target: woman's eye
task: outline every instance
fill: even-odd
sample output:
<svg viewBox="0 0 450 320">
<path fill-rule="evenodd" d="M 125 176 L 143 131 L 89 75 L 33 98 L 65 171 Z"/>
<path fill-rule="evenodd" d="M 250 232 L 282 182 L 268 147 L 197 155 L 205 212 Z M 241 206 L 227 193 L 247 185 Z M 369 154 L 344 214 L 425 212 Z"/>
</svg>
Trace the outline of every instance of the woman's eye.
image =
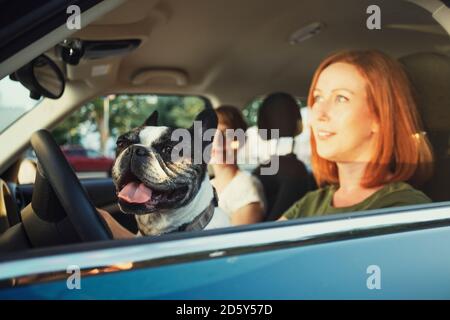
<svg viewBox="0 0 450 320">
<path fill-rule="evenodd" d="M 314 103 L 320 102 L 322 99 L 322 97 L 318 95 L 317 95 L 313 97 Z"/>
<path fill-rule="evenodd" d="M 336 97 L 336 101 L 339 103 L 343 103 L 348 102 L 348 98 L 345 98 L 347 97 L 341 95 L 337 95 Z"/>
</svg>

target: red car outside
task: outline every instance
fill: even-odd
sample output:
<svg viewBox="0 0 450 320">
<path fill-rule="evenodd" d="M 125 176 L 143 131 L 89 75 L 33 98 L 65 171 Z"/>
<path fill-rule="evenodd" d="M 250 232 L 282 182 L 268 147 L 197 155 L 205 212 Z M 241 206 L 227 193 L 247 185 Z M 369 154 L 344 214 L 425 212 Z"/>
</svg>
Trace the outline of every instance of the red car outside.
<svg viewBox="0 0 450 320">
<path fill-rule="evenodd" d="M 94 150 L 90 149 L 86 149 L 80 146 L 62 146 L 61 148 L 68 161 L 76 172 L 107 172 L 109 176 L 113 165 L 114 159 L 101 155 L 100 153 Z"/>
</svg>

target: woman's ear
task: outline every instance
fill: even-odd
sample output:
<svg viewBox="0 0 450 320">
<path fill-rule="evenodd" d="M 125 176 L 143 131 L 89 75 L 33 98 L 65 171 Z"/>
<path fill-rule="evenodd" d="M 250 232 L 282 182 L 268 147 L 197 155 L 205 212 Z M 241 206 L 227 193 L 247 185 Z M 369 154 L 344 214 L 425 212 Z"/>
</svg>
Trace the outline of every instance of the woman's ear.
<svg viewBox="0 0 450 320">
<path fill-rule="evenodd" d="M 380 126 L 378 122 L 377 121 L 373 121 L 371 127 L 371 132 L 374 133 L 379 133 L 380 129 Z"/>
</svg>

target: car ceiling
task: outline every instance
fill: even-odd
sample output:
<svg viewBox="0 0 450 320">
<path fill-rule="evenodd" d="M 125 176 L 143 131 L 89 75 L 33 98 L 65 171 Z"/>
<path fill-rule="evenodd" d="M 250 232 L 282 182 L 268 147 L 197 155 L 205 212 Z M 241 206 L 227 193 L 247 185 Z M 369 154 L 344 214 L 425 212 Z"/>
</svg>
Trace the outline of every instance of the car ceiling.
<svg viewBox="0 0 450 320">
<path fill-rule="evenodd" d="M 108 90 L 127 92 L 152 92 L 202 94 L 214 98 L 221 103 L 232 104 L 241 108 L 254 97 L 278 90 L 283 90 L 299 96 L 306 96 L 314 70 L 322 59 L 331 52 L 341 49 L 358 48 L 374 48 L 382 50 L 397 58 L 414 52 L 433 51 L 450 54 L 449 35 L 434 19 L 429 12 L 412 3 L 400 0 L 381 1 L 351 0 L 338 1 L 322 0 L 191 0 L 133 0 L 127 2 L 77 33 L 75 37 L 88 40 L 139 39 L 143 41 L 139 48 L 125 56 L 83 61 L 78 66 L 65 66 L 69 81 L 88 81 L 93 87 L 109 81 Z M 181 85 L 153 82 L 138 86 L 132 85 L 131 80 L 138 70 L 175 70 L 187 76 L 187 84 Z M 322 22 L 326 26 L 321 33 L 297 45 L 289 45 L 289 36 L 298 29 L 314 22 Z M 377 4 L 381 9 L 382 30 L 370 30 L 366 28 L 367 6 Z M 103 76 L 92 77 L 92 67 L 106 65 L 108 73 Z"/>
</svg>

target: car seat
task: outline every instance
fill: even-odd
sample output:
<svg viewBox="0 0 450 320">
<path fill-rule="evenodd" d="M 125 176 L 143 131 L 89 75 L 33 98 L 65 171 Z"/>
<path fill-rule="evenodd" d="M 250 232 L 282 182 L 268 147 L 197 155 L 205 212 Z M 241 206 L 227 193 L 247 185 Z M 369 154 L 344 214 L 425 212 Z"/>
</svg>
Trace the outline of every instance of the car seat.
<svg viewBox="0 0 450 320">
<path fill-rule="evenodd" d="M 260 180 L 263 186 L 267 202 L 267 208 L 265 221 L 271 221 L 276 220 L 307 192 L 316 188 L 312 174 L 308 172 L 303 162 L 299 160 L 295 154 L 292 152 L 286 155 L 279 156 L 279 171 L 273 175 L 262 175 L 262 168 L 271 166 L 271 163 L 264 164 L 257 168 L 254 173 Z M 290 95 L 286 93 L 278 92 L 270 95 L 264 100 L 259 110 L 258 117 L 258 129 L 265 129 L 269 133 L 267 138 L 270 138 L 270 129 L 279 129 L 279 137 L 294 137 L 301 132 L 301 116 L 299 108 L 294 98 Z"/>
<path fill-rule="evenodd" d="M 434 201 L 450 201 L 450 150 L 449 146 L 450 138 L 450 57 L 443 54 L 435 53 L 415 53 L 398 59 L 405 67 L 407 73 L 412 83 L 416 96 L 419 112 L 421 115 L 427 135 L 433 147 L 435 159 L 434 166 L 434 173 L 431 179 L 419 188 L 430 197 Z"/>
</svg>

